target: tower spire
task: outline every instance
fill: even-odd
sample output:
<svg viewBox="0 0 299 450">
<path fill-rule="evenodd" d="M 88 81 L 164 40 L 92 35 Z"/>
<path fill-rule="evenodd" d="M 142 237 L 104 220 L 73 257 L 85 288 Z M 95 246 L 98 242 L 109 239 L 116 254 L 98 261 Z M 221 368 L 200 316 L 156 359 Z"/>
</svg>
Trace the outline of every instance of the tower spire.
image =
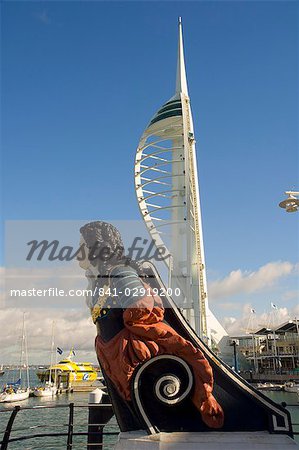
<svg viewBox="0 0 299 450">
<path fill-rule="evenodd" d="M 182 27 L 182 21 L 181 17 L 179 17 L 178 22 L 179 33 L 178 42 L 178 53 L 177 68 L 176 89 L 176 95 L 182 93 L 188 95 L 188 91 L 186 75 L 184 56 L 183 38 Z"/>
</svg>

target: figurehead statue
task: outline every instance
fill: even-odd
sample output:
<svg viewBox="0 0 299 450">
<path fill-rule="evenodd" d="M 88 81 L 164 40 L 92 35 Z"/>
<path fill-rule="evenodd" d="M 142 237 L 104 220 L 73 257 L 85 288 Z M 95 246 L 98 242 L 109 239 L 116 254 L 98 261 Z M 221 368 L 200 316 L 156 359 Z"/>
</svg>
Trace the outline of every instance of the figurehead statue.
<svg viewBox="0 0 299 450">
<path fill-rule="evenodd" d="M 153 287 L 155 277 L 144 269 L 142 264 L 126 258 L 120 233 L 114 226 L 108 223 L 98 221 L 86 224 L 81 229 L 81 245 L 85 246 L 85 259 L 80 261 L 80 266 L 85 269 L 92 293 L 87 299 L 93 320 L 97 328 L 96 353 L 112 397 L 116 415 L 121 426 L 124 414 L 118 414 L 118 409 L 126 408 L 132 416 L 129 427 L 134 429 L 147 428 L 151 432 L 156 429 L 171 431 L 184 428 L 184 421 L 175 416 L 182 413 L 182 408 L 192 405 L 193 416 L 192 427 L 197 419 L 199 429 L 222 428 L 224 417 L 223 410 L 213 395 L 213 375 L 211 367 L 203 353 L 165 321 L 165 307 L 157 289 Z M 155 412 L 149 411 L 150 418 L 147 422 L 147 410 L 152 408 L 154 401 L 160 403 L 160 412 L 164 407 L 172 409 L 168 420 L 155 419 Z M 152 400 L 140 399 L 152 390 Z M 121 428 L 129 429 L 127 422 Z M 146 385 L 152 382 L 153 386 Z"/>
</svg>

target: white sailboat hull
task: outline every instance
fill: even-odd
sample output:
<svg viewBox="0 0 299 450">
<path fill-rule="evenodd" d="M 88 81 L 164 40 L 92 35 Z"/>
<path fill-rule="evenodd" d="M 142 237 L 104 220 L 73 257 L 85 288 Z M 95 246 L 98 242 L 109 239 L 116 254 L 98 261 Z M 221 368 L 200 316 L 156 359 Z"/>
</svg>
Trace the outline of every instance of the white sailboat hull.
<svg viewBox="0 0 299 450">
<path fill-rule="evenodd" d="M 37 388 L 33 391 L 33 395 L 36 397 L 48 397 L 56 395 L 56 391 L 57 389 L 53 387 L 48 387 L 44 388 Z"/>
<path fill-rule="evenodd" d="M 284 391 L 292 393 L 298 393 L 299 395 L 299 384 L 295 384 L 291 386 L 289 386 L 285 385 L 283 389 L 284 389 Z"/>
<path fill-rule="evenodd" d="M 0 394 L 0 401 L 1 403 L 6 402 L 10 402 L 8 403 L 22 401 L 28 399 L 29 397 L 29 389 L 27 389 L 25 390 L 9 393 L 5 392 Z"/>
</svg>

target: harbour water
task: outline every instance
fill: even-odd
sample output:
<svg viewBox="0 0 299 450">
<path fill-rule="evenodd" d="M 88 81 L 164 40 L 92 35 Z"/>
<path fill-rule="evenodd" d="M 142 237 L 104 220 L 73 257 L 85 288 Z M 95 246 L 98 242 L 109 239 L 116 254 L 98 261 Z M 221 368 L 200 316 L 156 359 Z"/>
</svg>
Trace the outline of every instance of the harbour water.
<svg viewBox="0 0 299 450">
<path fill-rule="evenodd" d="M 89 392 L 74 392 L 76 393 L 62 394 L 53 398 L 49 397 L 43 398 L 31 397 L 19 404 L 23 407 L 38 407 L 31 410 L 21 410 L 17 415 L 14 425 L 11 437 L 47 432 L 51 433 L 66 432 L 68 423 L 69 407 L 49 408 L 39 408 L 40 406 L 63 405 L 67 405 L 71 402 L 75 403 L 74 426 L 74 432 L 83 432 L 87 431 L 88 416 L 88 405 Z M 61 450 L 66 448 L 66 436 L 61 437 L 44 438 L 37 438 L 9 444 L 9 450 L 40 450 L 44 449 Z M 284 402 L 288 405 L 296 405 L 287 407 L 291 413 L 293 423 L 299 424 L 299 410 L 298 395 L 294 393 L 290 393 L 282 391 L 263 391 L 273 400 L 279 403 Z M 0 404 L 0 410 L 7 412 L 0 412 L 0 433 L 2 435 L 10 415 L 9 411 L 15 404 Z M 86 436 L 74 436 L 73 445 L 74 450 L 86 448 Z M 104 445 L 103 449 L 108 450 L 112 448 L 117 440 L 117 436 L 110 435 L 104 437 Z M 17 379 L 18 375 L 12 371 L 7 371 L 0 379 L 0 383 L 1 387 L 14 377 Z M 105 428 L 105 432 L 118 432 L 118 427 L 114 417 Z M 31 386 L 38 385 L 38 380 L 34 371 L 30 371 Z M 299 431 L 299 425 L 294 425 L 294 431 Z M 299 443 L 299 436 L 295 436 L 298 443 Z"/>
<path fill-rule="evenodd" d="M 69 394 L 64 393 L 54 397 L 32 397 L 19 403 L 22 408 L 34 407 L 34 409 L 26 410 L 28 409 L 21 410 L 16 417 L 11 435 L 11 439 L 23 435 L 29 435 L 45 433 L 66 433 L 68 428 L 69 412 L 68 403 L 74 403 L 74 432 L 87 432 L 88 416 L 88 406 L 89 392 L 74 392 Z M 16 442 L 9 443 L 9 450 L 41 450 L 43 449 L 62 450 L 66 449 L 67 436 L 59 436 L 55 437 L 45 437 Z M 0 433 L 2 437 L 11 413 L 11 410 L 17 403 L 0 403 L 0 411 L 5 411 L 0 413 Z M 9 381 L 13 381 L 18 379 L 19 375 L 17 371 L 6 371 L 4 375 L 0 377 L 0 388 Z M 73 450 L 86 448 L 87 436 L 73 436 Z M 108 450 L 112 448 L 117 440 L 117 436 L 113 435 L 104 436 L 104 450 Z M 119 430 L 114 416 L 105 428 L 105 432 L 118 432 Z M 30 370 L 29 378 L 31 388 L 40 384 L 34 370 Z M 60 408 L 39 408 L 42 406 L 51 406 L 60 404 Z"/>
</svg>

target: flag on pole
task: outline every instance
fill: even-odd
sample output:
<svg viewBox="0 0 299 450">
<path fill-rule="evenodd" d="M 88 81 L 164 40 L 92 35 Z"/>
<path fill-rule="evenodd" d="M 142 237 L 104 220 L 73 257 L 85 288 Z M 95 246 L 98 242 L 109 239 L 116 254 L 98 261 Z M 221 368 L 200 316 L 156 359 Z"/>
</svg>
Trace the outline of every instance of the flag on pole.
<svg viewBox="0 0 299 450">
<path fill-rule="evenodd" d="M 251 309 L 251 313 L 255 314 L 256 312 L 252 307 Z"/>
<path fill-rule="evenodd" d="M 61 348 L 57 347 L 57 353 L 59 353 L 60 355 L 64 352 L 63 351 Z"/>
<path fill-rule="evenodd" d="M 271 302 L 271 306 L 272 308 L 277 310 L 278 308 L 275 304 Z"/>
</svg>

